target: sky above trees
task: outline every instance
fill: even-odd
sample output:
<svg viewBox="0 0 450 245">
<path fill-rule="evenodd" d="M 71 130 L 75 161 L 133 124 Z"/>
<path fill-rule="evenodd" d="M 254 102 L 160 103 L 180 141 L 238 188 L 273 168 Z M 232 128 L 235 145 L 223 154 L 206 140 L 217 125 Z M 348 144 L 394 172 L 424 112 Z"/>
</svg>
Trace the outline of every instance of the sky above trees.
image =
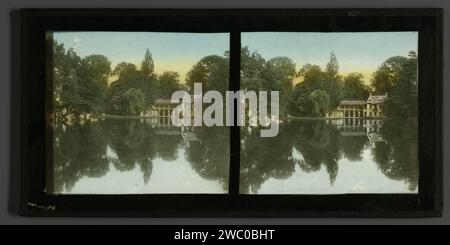
<svg viewBox="0 0 450 245">
<path fill-rule="evenodd" d="M 298 69 L 308 63 L 324 66 L 328 62 L 330 53 L 333 52 L 339 57 L 340 73 L 346 75 L 351 72 L 358 72 L 363 74 L 363 80 L 368 84 L 372 74 L 387 57 L 398 56 L 407 56 L 410 50 L 417 53 L 418 37 L 417 32 L 383 32 L 341 33 L 283 32 L 248 32 L 242 34 L 242 46 L 249 46 L 252 51 L 256 51 L 267 59 L 282 56 L 290 57 L 296 64 Z M 186 74 L 198 60 L 208 55 L 222 55 L 229 47 L 229 33 L 172 33 L 150 32 L 55 32 L 53 36 L 55 41 L 64 45 L 67 49 L 72 47 L 77 54 L 82 58 L 94 53 L 103 55 L 109 58 L 113 67 L 123 60 L 137 65 L 141 62 L 142 54 L 146 49 L 150 50 L 155 61 L 155 72 L 161 74 L 166 71 L 177 71 L 180 75 L 180 80 L 184 82 Z"/>
<path fill-rule="evenodd" d="M 111 62 L 112 67 L 123 61 L 129 62 L 139 66 L 144 52 L 149 49 L 155 62 L 155 72 L 161 74 L 167 71 L 177 71 L 180 75 L 180 79 L 184 82 L 186 74 L 192 67 L 196 63 L 205 56 L 212 55 L 223 55 L 229 48 L 229 33 L 172 33 L 150 32 L 53 32 L 53 39 L 57 42 L 64 45 L 66 49 L 72 48 L 81 58 L 93 54 L 101 54 L 107 57 Z M 116 80 L 111 78 L 110 82 Z"/>
</svg>

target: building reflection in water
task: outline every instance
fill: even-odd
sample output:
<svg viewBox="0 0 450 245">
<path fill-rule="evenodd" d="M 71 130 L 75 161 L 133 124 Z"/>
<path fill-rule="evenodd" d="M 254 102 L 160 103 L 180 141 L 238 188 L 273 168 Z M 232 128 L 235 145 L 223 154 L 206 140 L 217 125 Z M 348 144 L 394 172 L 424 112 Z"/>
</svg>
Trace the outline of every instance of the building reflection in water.
<svg viewBox="0 0 450 245">
<path fill-rule="evenodd" d="M 170 124 L 170 118 L 142 118 L 140 119 L 108 119 L 92 123 L 72 125 L 59 125 L 54 128 L 53 175 L 48 177 L 47 192 L 59 194 L 83 193 L 94 194 L 163 193 L 228 193 L 230 148 L 229 127 L 175 127 Z M 379 119 L 375 120 L 351 119 L 334 119 L 330 120 L 310 120 L 281 123 L 279 134 L 273 138 L 261 138 L 258 129 L 241 127 L 240 193 L 260 193 L 273 194 L 282 193 L 301 194 L 362 193 L 417 193 L 418 182 L 417 122 L 392 122 Z"/>
<path fill-rule="evenodd" d="M 408 122 L 385 121 L 381 119 L 331 119 L 329 120 L 296 120 L 281 125 L 279 135 L 274 138 L 260 138 L 255 130 L 241 130 L 241 164 L 240 193 L 282 194 L 328 194 L 351 193 L 417 193 L 418 180 L 417 125 L 414 121 Z"/>
</svg>

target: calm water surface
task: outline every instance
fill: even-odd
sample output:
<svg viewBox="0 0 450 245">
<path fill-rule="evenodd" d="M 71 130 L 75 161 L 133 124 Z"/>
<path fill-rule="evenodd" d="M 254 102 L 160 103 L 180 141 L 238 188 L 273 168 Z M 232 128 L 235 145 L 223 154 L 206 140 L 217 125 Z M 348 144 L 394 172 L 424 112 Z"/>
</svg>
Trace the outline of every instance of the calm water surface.
<svg viewBox="0 0 450 245">
<path fill-rule="evenodd" d="M 65 194 L 204 193 L 228 193 L 230 146 L 229 129 L 225 127 L 201 127 L 181 128 L 169 126 L 160 121 L 152 121 L 141 119 L 108 119 L 94 123 L 79 125 L 57 125 L 54 130 L 54 155 L 53 175 L 49 176 L 47 188 L 50 193 Z M 243 127 L 241 131 L 241 159 L 240 192 L 244 194 L 312 194 L 361 193 L 417 193 L 418 185 L 417 125 L 376 120 L 340 120 L 330 121 L 320 120 L 318 121 L 295 121 L 282 124 L 278 136 L 274 138 L 261 138 L 258 129 Z"/>
</svg>

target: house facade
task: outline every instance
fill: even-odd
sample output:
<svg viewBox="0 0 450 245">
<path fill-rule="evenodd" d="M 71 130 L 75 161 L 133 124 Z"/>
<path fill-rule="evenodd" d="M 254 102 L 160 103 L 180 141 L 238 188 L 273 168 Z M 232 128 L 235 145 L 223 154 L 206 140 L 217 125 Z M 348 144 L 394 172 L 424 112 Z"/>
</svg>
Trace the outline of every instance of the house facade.
<svg viewBox="0 0 450 245">
<path fill-rule="evenodd" d="M 166 118 L 170 118 L 174 109 L 182 103 L 174 103 L 169 99 L 156 99 L 149 109 L 141 113 L 140 117 L 147 117 Z M 191 115 L 193 115 L 193 110 L 194 96 L 190 96 L 191 111 Z M 183 106 L 186 105 L 183 102 Z"/>
<path fill-rule="evenodd" d="M 384 95 L 372 95 L 371 93 L 366 101 L 362 100 L 345 100 L 341 101 L 338 107 L 334 111 L 327 113 L 326 117 L 329 118 L 380 118 L 384 117 L 383 106 L 386 101 L 388 97 L 387 93 Z"/>
<path fill-rule="evenodd" d="M 142 113 L 141 116 L 154 117 L 164 118 L 168 118 L 171 116 L 173 109 L 179 104 L 172 104 L 170 99 L 156 99 L 154 103 L 151 105 L 150 109 Z"/>
</svg>

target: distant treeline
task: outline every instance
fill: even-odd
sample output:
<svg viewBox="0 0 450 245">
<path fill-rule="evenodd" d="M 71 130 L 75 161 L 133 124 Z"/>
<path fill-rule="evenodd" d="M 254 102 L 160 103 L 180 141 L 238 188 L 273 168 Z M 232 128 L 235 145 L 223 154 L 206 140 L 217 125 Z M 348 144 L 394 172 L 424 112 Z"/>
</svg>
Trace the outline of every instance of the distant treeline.
<svg viewBox="0 0 450 245">
<path fill-rule="evenodd" d="M 102 55 L 95 54 L 80 58 L 72 48 L 65 50 L 64 46 L 55 42 L 53 46 L 53 65 L 54 101 L 55 113 L 60 117 L 71 115 L 78 116 L 84 114 L 90 114 L 97 115 L 103 113 L 119 115 L 138 115 L 145 110 L 158 98 L 170 98 L 173 92 L 180 89 L 185 89 L 192 86 L 194 82 L 202 82 L 205 89 L 215 89 L 224 92 L 228 86 L 228 57 L 215 55 L 205 57 L 195 64 L 186 77 L 186 83 L 180 82 L 180 76 L 177 72 L 169 71 L 159 75 L 154 72 L 154 63 L 151 52 L 147 49 L 139 68 L 134 63 L 120 62 L 113 70 L 108 58 Z M 107 82 L 112 78 L 116 78 L 111 83 Z"/>
<path fill-rule="evenodd" d="M 298 116 L 322 117 L 329 111 L 335 110 L 341 100 L 367 100 L 370 93 L 379 94 L 388 93 L 389 97 L 385 110 L 388 115 L 397 115 L 405 117 L 412 117 L 417 116 L 417 55 L 412 50 L 407 57 L 399 56 L 391 57 L 381 64 L 373 75 L 369 85 L 365 85 L 362 73 L 350 73 L 346 76 L 339 75 L 339 66 L 336 55 L 332 52 L 324 70 L 319 65 L 306 64 L 297 71 L 295 63 L 289 57 L 276 57 L 266 61 L 258 52 L 250 52 L 248 47 L 244 47 L 241 51 L 241 84 L 244 89 L 253 90 L 280 90 L 280 111 L 282 116 L 288 114 Z M 293 85 L 294 79 L 300 79 L 299 83 Z"/>
<path fill-rule="evenodd" d="M 194 83 L 202 83 L 204 91 L 213 90 L 224 92 L 228 89 L 229 71 L 229 53 L 227 50 L 222 56 L 214 55 L 206 56 L 196 63 L 186 75 L 185 81 L 181 82 L 179 73 L 171 70 L 157 75 L 154 70 L 154 63 L 150 50 L 146 50 L 139 67 L 132 63 L 122 62 L 112 68 L 109 59 L 103 55 L 93 54 L 82 58 L 71 48 L 67 49 L 53 40 L 53 69 L 55 117 L 62 118 L 86 114 L 99 115 L 103 113 L 118 115 L 138 115 L 147 110 L 157 98 L 169 99 L 174 91 L 181 89 L 191 90 Z M 276 90 L 280 91 L 280 112 L 282 117 L 288 115 L 319 117 L 336 108 L 341 100 L 366 100 L 369 93 L 382 94 L 389 93 L 389 98 L 386 108 L 386 114 L 410 117 L 417 116 L 417 54 L 411 51 L 408 57 L 396 56 L 388 58 L 373 75 L 370 86 L 365 84 L 361 73 L 351 73 L 346 76 L 341 76 L 336 55 L 332 52 L 324 70 L 318 65 L 306 64 L 297 71 L 295 63 L 289 57 L 276 57 L 266 61 L 257 51 L 251 52 L 247 46 L 241 49 L 241 90 L 265 91 Z M 296 78 L 301 81 L 294 85 Z"/>
</svg>

